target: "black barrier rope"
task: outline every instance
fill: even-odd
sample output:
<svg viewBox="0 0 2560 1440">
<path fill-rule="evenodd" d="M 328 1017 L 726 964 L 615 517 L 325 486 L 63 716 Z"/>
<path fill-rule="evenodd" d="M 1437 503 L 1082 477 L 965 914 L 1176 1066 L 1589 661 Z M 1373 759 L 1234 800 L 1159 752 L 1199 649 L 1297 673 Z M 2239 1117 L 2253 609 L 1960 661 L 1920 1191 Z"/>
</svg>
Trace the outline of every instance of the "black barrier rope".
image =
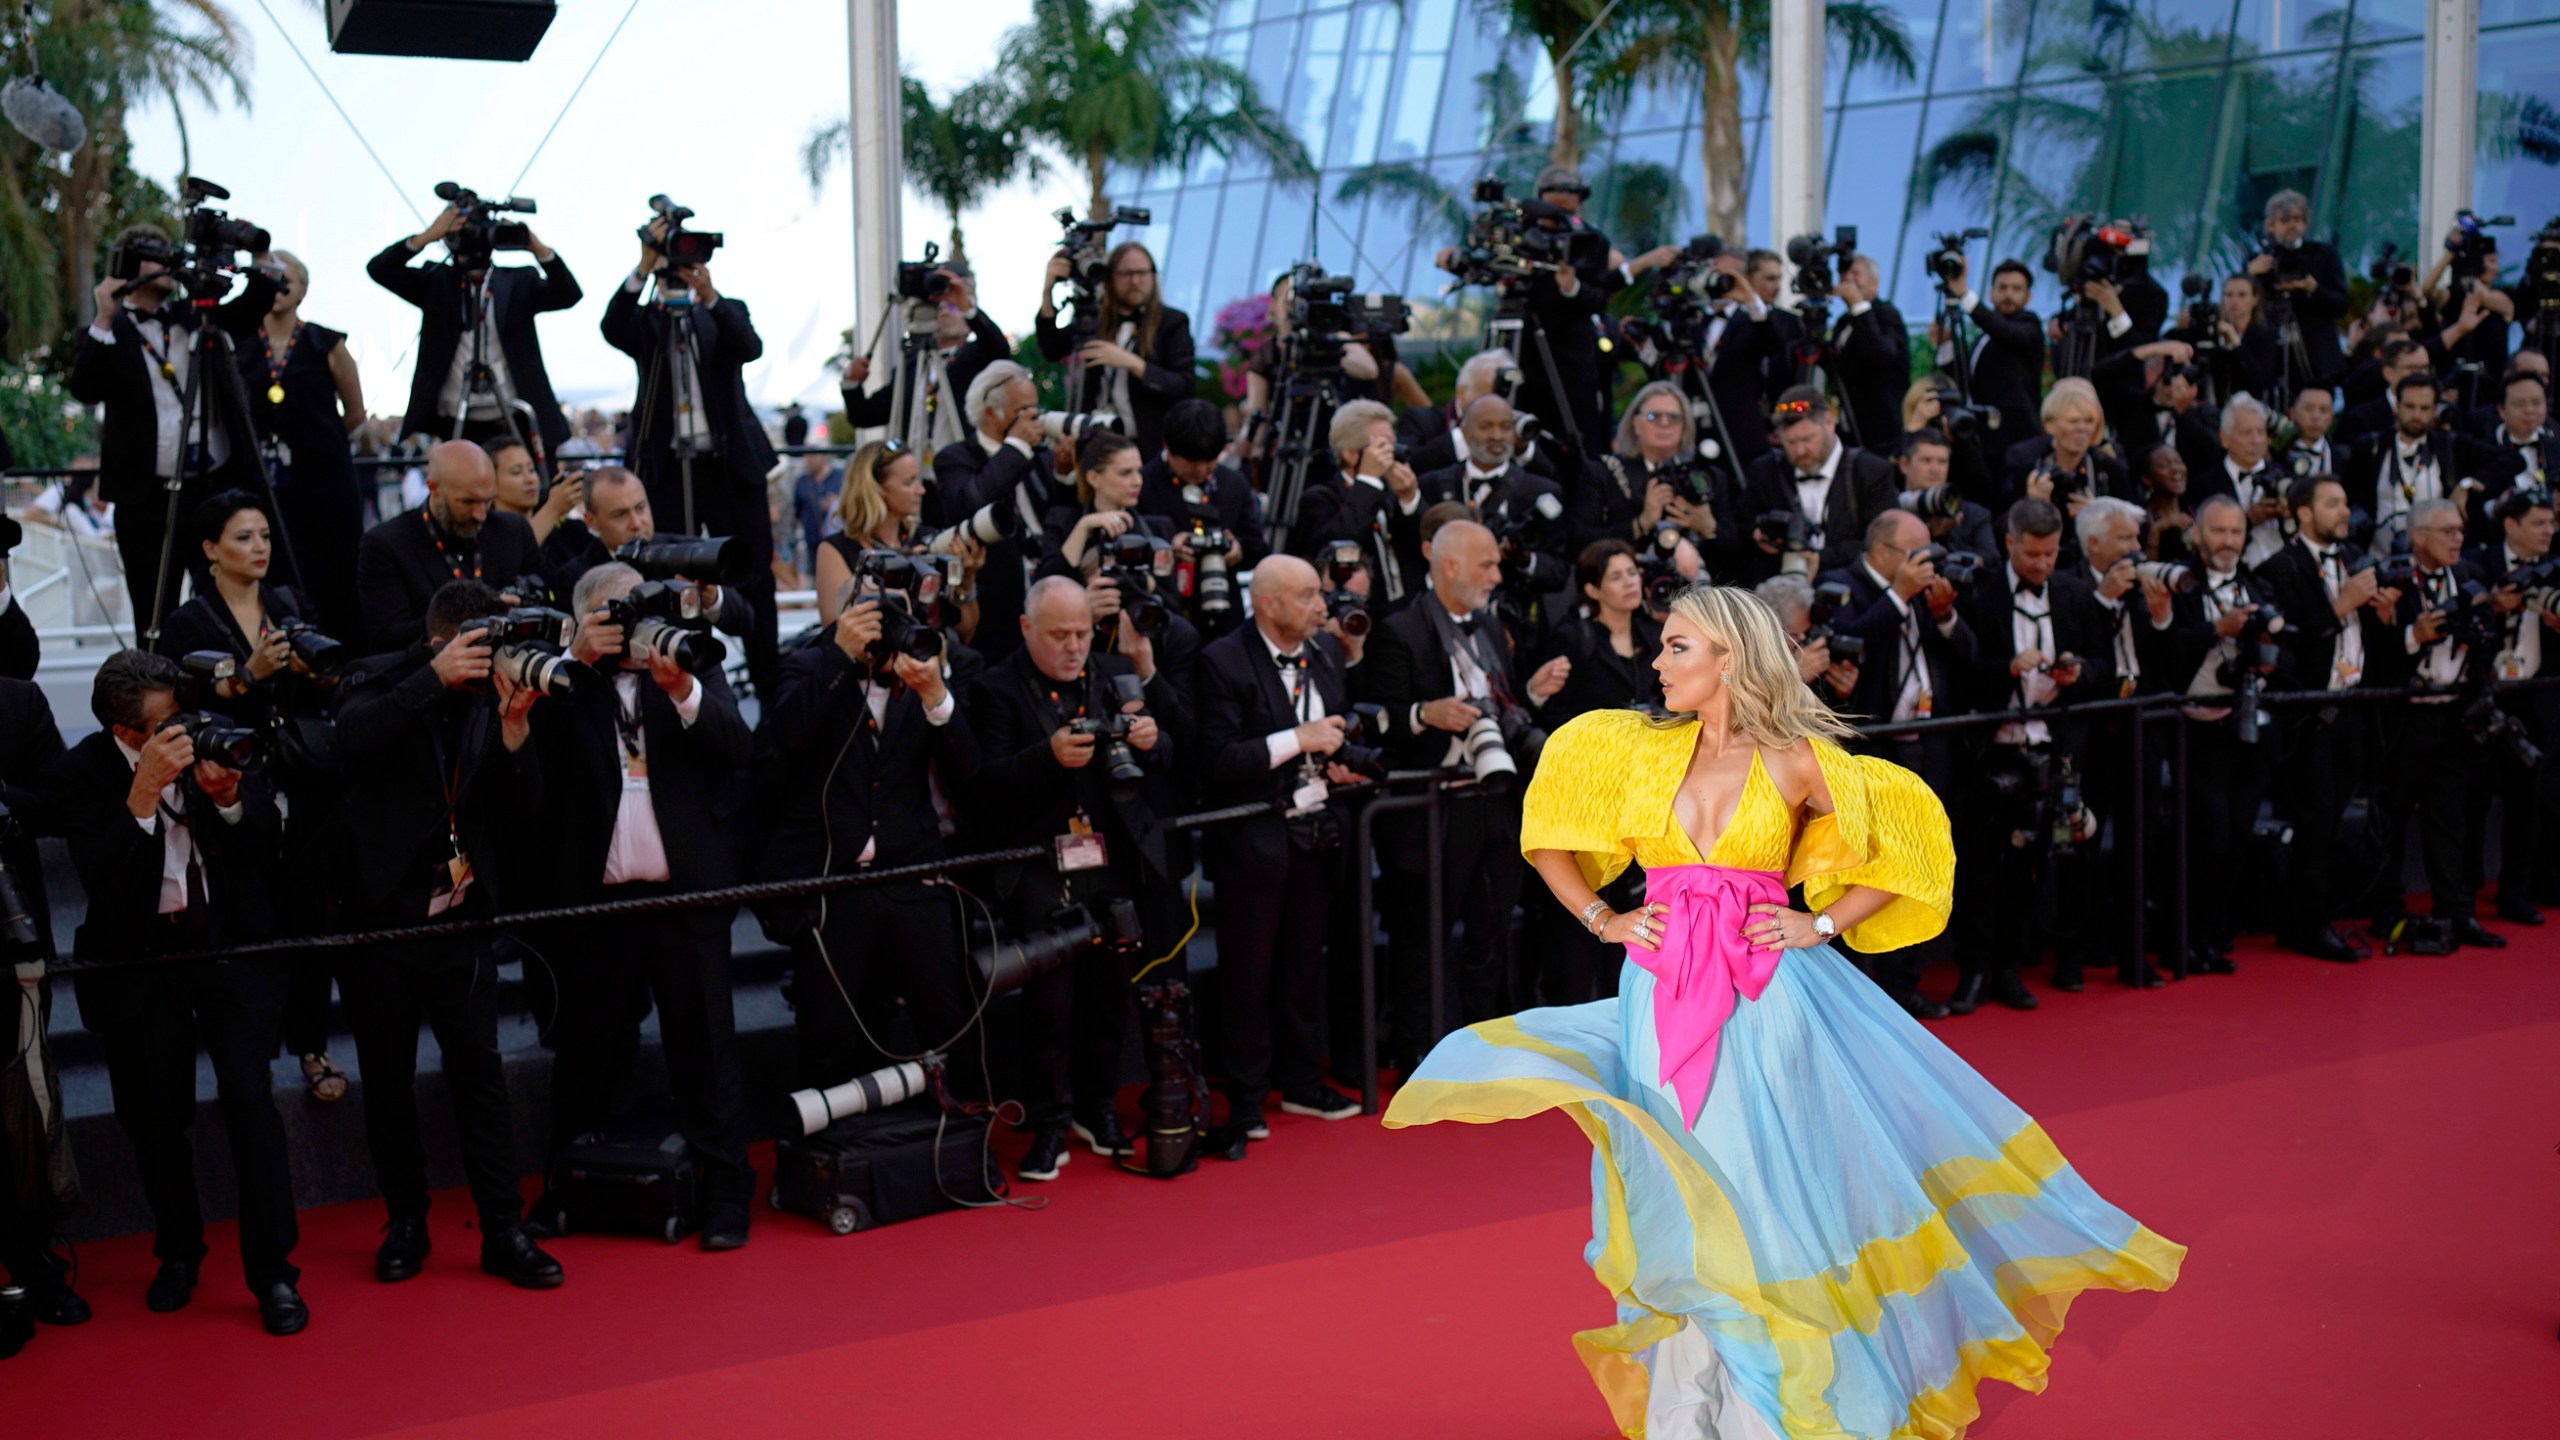
<svg viewBox="0 0 2560 1440">
<path fill-rule="evenodd" d="M 107 961 L 60 957 L 48 967 L 54 974 L 252 958 L 353 946 L 407 943 L 551 923 L 802 898 L 911 879 L 938 879 L 953 872 L 1051 858 L 1049 846 L 1024 846 L 900 866 L 516 912 L 384 930 L 274 939 L 237 945 Z M 2240 699 L 2236 694 L 2204 696 L 2164 693 L 1898 722 L 1868 723 L 1858 729 L 1867 738 L 1896 738 L 1922 733 L 1998 727 L 2028 721 L 2131 714 L 2143 719 L 2200 705 L 2221 708 Z M 2361 703 L 2455 697 L 2477 693 L 2472 687 L 2410 687 L 2260 693 L 2262 705 Z M 1388 785 L 1427 783 L 1442 790 L 1477 788 L 1473 776 L 1439 770 L 1391 772 L 1386 781 L 1339 787 L 1337 795 L 1382 794 Z M 1190 813 L 1165 822 L 1167 828 L 1185 830 L 1284 811 L 1276 800 Z M 2499 694 L 2560 687 L 2560 675 L 2494 683 L 2487 691 Z"/>
</svg>

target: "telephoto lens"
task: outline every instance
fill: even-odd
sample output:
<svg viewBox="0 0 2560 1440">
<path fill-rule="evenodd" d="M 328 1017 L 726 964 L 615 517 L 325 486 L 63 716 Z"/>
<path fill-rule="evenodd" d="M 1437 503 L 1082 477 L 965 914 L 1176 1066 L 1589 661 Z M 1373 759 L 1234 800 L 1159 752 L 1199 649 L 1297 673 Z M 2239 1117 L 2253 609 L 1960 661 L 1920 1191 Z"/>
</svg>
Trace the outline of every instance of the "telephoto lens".
<svg viewBox="0 0 2560 1440">
<path fill-rule="evenodd" d="M 1123 428 L 1117 414 L 1094 412 L 1083 413 L 1044 411 L 1039 417 L 1047 438 L 1052 442 L 1075 442 L 1090 434 L 1104 431 L 1119 432 Z"/>
<path fill-rule="evenodd" d="M 568 657 L 540 646 L 528 644 L 514 644 L 499 647 L 492 658 L 492 674 L 505 676 L 511 683 L 554 698 L 566 698 L 576 692 L 576 673 Z"/>
<path fill-rule="evenodd" d="M 1897 496 L 1896 506 L 1925 520 L 1958 518 L 1961 514 L 1963 502 L 1962 494 L 1950 483 L 1927 488 L 1901 491 Z"/>
<path fill-rule="evenodd" d="M 663 659 L 674 663 L 693 675 L 706 674 L 718 668 L 726 658 L 726 646 L 713 635 L 656 618 L 643 620 L 631 630 L 626 641 L 626 653 L 639 660 Z"/>
<path fill-rule="evenodd" d="M 335 675 L 353 656 L 348 647 L 323 633 L 307 622 L 290 619 L 281 625 L 293 653 L 315 676 Z"/>
<path fill-rule="evenodd" d="M 1462 756 L 1471 774 L 1489 795 L 1506 795 L 1517 785 L 1518 765 L 1504 744 L 1499 724 L 1492 714 L 1481 714 L 1461 735 Z"/>
<path fill-rule="evenodd" d="M 2202 577 L 2193 567 L 2181 563 L 2153 561 L 2139 563 L 2135 566 L 2138 577 L 2161 585 L 2174 594 L 2194 593 L 2202 588 Z"/>
</svg>

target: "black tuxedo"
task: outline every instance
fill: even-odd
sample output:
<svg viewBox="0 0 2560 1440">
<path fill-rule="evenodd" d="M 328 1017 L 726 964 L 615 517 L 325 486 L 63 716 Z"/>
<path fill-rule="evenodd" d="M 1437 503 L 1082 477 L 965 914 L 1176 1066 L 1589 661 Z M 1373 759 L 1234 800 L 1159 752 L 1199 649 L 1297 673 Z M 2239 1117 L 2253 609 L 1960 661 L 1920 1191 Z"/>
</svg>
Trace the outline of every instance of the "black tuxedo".
<svg viewBox="0 0 2560 1440">
<path fill-rule="evenodd" d="M 1839 443 L 1843 446 L 1821 517 L 1806 517 L 1819 522 L 1823 536 L 1819 565 L 1821 574 L 1854 567 L 1865 550 L 1865 529 L 1877 516 L 1893 506 L 1901 484 L 1898 470 L 1882 456 Z M 1747 529 L 1758 516 L 1775 511 L 1801 512 L 1796 471 L 1781 450 L 1762 456 L 1746 472 L 1740 522 Z M 1753 584 L 1780 572 L 1783 557 L 1766 553 L 1747 534 L 1730 552 L 1740 561 L 1743 580 Z"/>
<path fill-rule="evenodd" d="M 2481 442 L 2487 448 L 2480 467 L 2482 473 L 2496 472 L 2503 476 L 2504 483 L 2498 487 L 2501 493 L 2519 485 L 2535 485 L 2547 490 L 2560 478 L 2560 431 L 2547 424 L 2524 446 L 2517 446 L 2507 438 L 2502 423 L 2492 423 Z"/>
<path fill-rule="evenodd" d="M 2519 766 L 2504 746 L 2490 746 L 2473 758 L 2465 841 L 2471 875 L 2484 881 L 2490 878 L 2487 861 L 2488 813 L 2494 799 L 2502 812 L 2496 876 L 2501 902 L 2510 897 L 2531 900 L 2537 886 L 2546 885 L 2555 844 L 2553 814 L 2560 809 L 2560 793 L 2553 788 L 2560 773 L 2560 692 L 2545 689 L 2507 691 L 2498 695 L 2497 706 L 2519 722 L 2543 752 L 2539 766 Z M 2545 677 L 2560 672 L 2560 635 L 2527 609 L 2492 618 L 2499 635 L 2488 660 L 2494 668 L 2497 653 L 2514 652 L 2521 662 L 2525 627 L 2540 627 L 2540 665 L 2531 674 Z M 2464 578 L 2493 591 L 2517 566 L 2502 540 L 2468 549 L 2459 567 Z"/>
<path fill-rule="evenodd" d="M 990 454 L 974 433 L 936 454 L 926 519 L 938 527 L 960 523 L 989 503 L 1001 503 L 1011 511 L 1016 528 L 1015 537 L 990 544 L 977 579 L 980 621 L 974 635 L 978 646 L 990 661 L 1000 659 L 1020 644 L 1019 622 L 1023 615 L 1031 564 L 1036 561 L 1046 512 L 1060 504 L 1074 504 L 1073 492 L 1058 486 L 1045 454 L 1003 442 Z"/>
<path fill-rule="evenodd" d="M 457 419 L 439 414 L 441 394 L 458 352 L 467 344 L 474 311 L 463 270 L 440 260 L 412 266 L 416 252 L 405 239 L 393 243 L 367 262 L 367 274 L 376 282 L 421 310 L 422 319 L 403 433 L 450 438 Z M 487 291 L 506 368 L 515 395 L 529 407 L 546 455 L 556 456 L 572 433 L 545 370 L 535 323 L 537 314 L 573 308 L 584 294 L 565 262 L 558 254 L 541 267 L 505 266 L 487 270 Z"/>
<path fill-rule="evenodd" d="M 1907 673 L 1910 626 L 1906 615 L 1917 618 L 1919 658 L 1926 671 L 1924 690 L 1931 700 L 1926 714 L 1959 713 L 1967 677 L 1977 654 L 1976 636 L 1961 607 L 1951 617 L 1951 625 L 1943 629 L 1923 598 L 1911 600 L 1907 611 L 1861 560 L 1838 573 L 1850 587 L 1850 603 L 1833 621 L 1836 633 L 1856 636 L 1866 643 L 1857 681 L 1844 708 L 1877 723 L 1891 721 Z"/>
<path fill-rule="evenodd" d="M 358 584 L 366 631 L 363 637 L 343 637 L 378 655 L 398 654 L 423 641 L 428 603 L 439 589 L 457 578 L 479 578 L 504 593 L 525 575 L 544 575 L 544 559 L 527 522 L 517 515 L 493 509 L 472 541 L 465 542 L 443 534 L 425 509 L 395 515 L 370 529 L 359 544 L 357 562 Z"/>
<path fill-rule="evenodd" d="M 1222 464 L 1213 473 L 1205 493 L 1205 501 L 1216 513 L 1216 524 L 1230 532 L 1244 547 L 1244 559 L 1236 569 L 1239 576 L 1270 551 L 1262 523 L 1258 496 L 1242 473 Z M 1169 521 L 1176 532 L 1189 529 L 1193 517 L 1184 496 L 1184 487 L 1161 457 L 1147 461 L 1142 471 L 1142 489 L 1136 508 L 1139 513 Z"/>
<path fill-rule="evenodd" d="M 1323 1068 L 1319 1029 L 1327 917 L 1344 868 L 1336 861 L 1350 823 L 1347 809 L 1338 799 L 1295 816 L 1272 813 L 1207 828 L 1202 857 L 1218 893 L 1220 1047 L 1232 1098 L 1257 1109 L 1274 1086 L 1285 1092 L 1319 1084 Z M 1202 789 L 1210 804 L 1291 803 L 1307 770 L 1300 757 L 1273 763 L 1267 738 L 1301 723 L 1294 693 L 1315 697 L 1306 707 L 1328 716 L 1345 716 L 1352 697 L 1342 653 L 1333 638 L 1319 634 L 1304 643 L 1305 666 L 1282 670 L 1258 625 L 1246 624 L 1212 642 L 1201 653 L 1197 681 Z M 1336 1030 L 1337 1069 L 1345 1070 L 1352 1035 Z"/>
<path fill-rule="evenodd" d="M 0 676 L 0 803 L 5 803 L 19 830 L 4 856 L 15 874 L 30 878 L 21 889 L 36 926 L 36 958 L 49 963 L 54 957 L 51 918 L 44 886 L 33 879 L 42 874 L 36 836 L 62 833 L 47 786 L 63 755 L 63 746 L 44 691 L 29 680 Z M 48 1249 L 53 1207 L 47 1186 L 39 1177 L 49 1166 L 48 1143 L 40 1136 L 23 1148 L 13 1141 L 0 1163 L 0 1271 L 32 1294 L 60 1278 L 65 1270 Z M 11 1019 L 0 1023 L 0 1039 L 9 1040 L 13 1056 L 39 1043 L 50 1018 L 49 982 L 39 976 L 32 987 L 12 997 Z"/>
<path fill-rule="evenodd" d="M 2307 292 L 2283 292 L 2290 301 L 2300 331 L 2304 350 L 2314 377 L 2332 381 L 2346 370 L 2338 323 L 2345 318 L 2350 302 L 2343 263 L 2335 245 L 2306 238 L 2299 244 L 2300 269 L 2314 281 L 2314 288 Z M 2272 285 L 2273 273 L 2264 278 Z"/>
<path fill-rule="evenodd" d="M 41 644 L 23 606 L 12 597 L 0 612 L 0 678 L 32 680 L 41 664 Z"/>
<path fill-rule="evenodd" d="M 981 748 L 968 716 L 966 675 L 950 678 L 953 710 L 945 723 L 935 726 L 918 694 L 891 681 L 880 719 L 874 722 L 866 696 L 867 672 L 830 639 L 784 656 L 780 686 L 761 716 L 756 739 L 757 796 L 765 843 L 753 870 L 757 879 L 782 879 L 937 861 L 947 852 L 932 788 L 937 779 L 947 793 L 965 794 L 981 766 Z M 856 1025 L 852 1006 L 861 1005 L 875 1035 L 895 998 L 904 995 L 920 1046 L 939 1046 L 962 1036 L 952 1053 L 952 1083 L 974 1092 L 979 1063 L 972 999 L 963 982 L 962 934 L 948 889 L 904 880 L 766 908 L 760 913 L 768 933 L 792 946 L 803 1081 L 831 1085 L 885 1062 Z"/>
<path fill-rule="evenodd" d="M 2022 705 L 2020 684 L 2009 669 L 2019 653 L 2014 622 L 2016 600 L 2006 562 L 1986 566 L 1973 585 L 1959 594 L 1958 610 L 1975 640 L 1962 693 L 1966 709 L 1977 712 L 2007 711 Z M 2094 584 L 2083 574 L 2058 568 L 2046 585 L 2054 643 L 2046 661 L 2067 653 L 2082 661 L 2079 680 L 2061 688 L 2050 703 L 2066 705 L 2113 695 L 2115 688 L 2111 616 L 2097 600 Z M 2065 720 L 2052 727 L 2057 745 L 2076 745 L 2076 733 Z"/>
<path fill-rule="evenodd" d="M 2187 804 L 2189 924 L 2191 947 L 2220 951 L 2228 948 L 2235 935 L 2230 899 L 2242 878 L 2236 865 L 2246 849 L 2268 789 L 2275 748 L 2271 732 L 2254 744 L 2242 744 L 2236 719 L 2225 704 L 2192 707 L 2178 723 L 2187 730 Z M 2199 590 L 2173 595 L 2168 657 L 2161 666 L 2161 689 L 2186 692 L 2208 664 L 2217 669 L 2238 655 L 2236 645 L 2226 649 L 2213 628 L 2224 608 L 2274 604 L 2272 591 L 2244 566 L 2229 587 L 2218 592 L 2209 573 Z M 2218 688 L 2219 673 L 2207 681 Z"/>
<path fill-rule="evenodd" d="M 2478 488 L 2465 505 L 2467 544 L 2488 544 L 2500 536 L 2500 524 L 2489 514 L 2496 500 L 2504 494 L 2520 470 L 2506 453 L 2472 437 L 2439 427 L 2429 429 L 2422 439 L 2433 460 L 2444 498 L 2456 499 L 2462 482 L 2476 481 Z M 2384 487 L 2400 474 L 2399 435 L 2396 425 L 2377 435 L 2356 455 L 2353 468 L 2341 476 L 2350 504 L 2368 515 L 2378 515 Z"/>
<path fill-rule="evenodd" d="M 1422 552 L 1421 518 L 1434 498 L 1417 482 L 1417 498 L 1409 510 L 1395 498 L 1383 479 L 1339 475 L 1311 476 L 1301 499 L 1299 519 L 1290 536 L 1290 550 L 1302 556 L 1314 556 L 1326 543 L 1347 540 L 1358 544 L 1373 573 L 1368 609 L 1379 615 L 1401 607 L 1422 591 L 1428 568 Z"/>
<path fill-rule="evenodd" d="M 2010 447 L 2005 455 L 2001 499 L 1998 509 L 2002 511 L 2026 495 L 2025 484 L 2038 468 L 2053 461 L 2054 445 L 2050 436 L 2040 434 Z M 2141 502 L 2123 459 L 2104 447 L 2086 453 L 2083 468 L 2088 478 L 2082 487 L 2090 493 Z M 2066 525 L 2064 544 L 2066 553 L 2077 549 L 2076 529 Z M 2209 485 L 2210 477 L 2191 476 L 2191 486 L 2200 480 Z M 2060 509 L 2060 487 L 2057 482 L 2056 503 Z"/>
<path fill-rule="evenodd" d="M 1902 435 L 1901 401 L 1911 382 L 1909 332 L 1899 312 L 1889 301 L 1879 299 L 1862 311 L 1844 315 L 1833 324 L 1831 367 L 1851 433 L 1860 447 L 1881 454 L 1890 454 Z"/>
<path fill-rule="evenodd" d="M 1802 316 L 1782 303 L 1772 302 L 1769 307 L 1769 327 L 1773 333 L 1772 346 L 1764 355 L 1759 375 L 1761 408 L 1764 413 L 1772 409 L 1783 392 L 1797 384 L 1800 373 L 1799 359 L 1806 346 L 1807 330 Z"/>
<path fill-rule="evenodd" d="M 1699 321 L 1694 338 L 1703 349 L 1717 319 L 1724 319 L 1724 328 L 1704 358 L 1706 387 L 1731 443 L 1733 466 L 1746 465 L 1771 449 L 1768 426 L 1768 400 L 1762 393 L 1763 376 L 1772 365 L 1785 363 L 1785 340 L 1780 328 L 1782 312 L 1771 308 L 1756 318 L 1737 301 L 1721 316 L 1711 314 Z M 1657 367 L 1653 379 L 1676 378 Z"/>
<path fill-rule="evenodd" d="M 2014 315 L 2004 315 L 1986 301 L 1977 301 L 1967 318 L 1982 332 L 1970 359 L 1973 403 L 1996 410 L 2000 418 L 1998 440 L 2013 444 L 2037 431 L 2046 340 L 2042 323 L 2034 311 L 2022 308 Z"/>
<path fill-rule="evenodd" d="M 755 743 L 717 667 L 694 679 L 699 692 L 689 725 L 674 700 L 643 671 L 626 710 L 620 672 L 598 676 L 565 700 L 540 701 L 534 711 L 543 750 L 552 898 L 569 903 L 721 888 L 740 879 L 747 806 L 742 782 Z M 714 1202 L 744 1205 L 751 1194 L 729 967 L 732 907 L 723 906 L 554 927 L 535 941 L 550 961 L 558 992 L 549 1034 L 554 1050 L 550 1139 L 555 1149 L 613 1119 L 632 1084 L 643 1019 L 656 1007 L 679 1128 L 702 1166 Z M 640 771 L 665 862 L 666 878 L 608 877 L 629 770 Z"/>
<path fill-rule="evenodd" d="M 120 1127 L 129 1140 L 156 1226 L 155 1256 L 164 1262 L 197 1263 L 207 1254 L 188 1131 L 196 1115 L 196 1052 L 200 1044 L 213 1068 L 239 1189 L 242 1269 L 253 1292 L 299 1279 L 289 1257 L 298 1240 L 286 1139 L 273 1103 L 268 1065 L 276 1043 L 281 987 L 271 967 L 198 962 L 117 970 L 114 961 L 269 938 L 276 932 L 270 895 L 280 848 L 281 818 L 265 775 L 242 774 L 236 818 L 225 820 L 209 796 L 182 780 L 174 813 L 167 799 L 146 827 L 126 807 L 135 771 L 109 730 L 98 730 L 64 754 L 54 780 L 53 807 L 66 835 L 90 908 L 74 939 L 79 958 L 108 968 L 83 970 L 75 979 L 83 1022 L 103 1043 Z M 168 830 L 182 822 L 193 851 L 182 910 L 161 915 Z M 39 871 L 27 870 L 20 885 L 37 885 Z"/>
<path fill-rule="evenodd" d="M 1634 655 L 1618 655 L 1605 624 L 1587 615 L 1558 626 L 1540 660 L 1561 655 L 1570 661 L 1565 686 L 1543 708 L 1542 720 L 1552 729 L 1588 711 L 1626 708 L 1632 704 L 1659 706 L 1662 702 L 1660 681 L 1650 667 L 1661 646 L 1661 625 L 1641 609 L 1629 618 Z"/>
<path fill-rule="evenodd" d="M 2295 826 L 2288 912 L 2283 939 L 2304 940 L 2328 922 L 2339 900 L 2332 871 L 2337 828 L 2347 800 L 2364 771 L 2372 731 L 2363 706 L 2295 706 L 2284 718 L 2284 747 L 2274 779 L 2276 798 Z M 2341 621 L 2324 588 L 2320 564 L 2301 536 L 2296 536 L 2255 568 L 2286 622 L 2276 638 L 2285 660 L 2278 679 L 2284 689 L 2320 690 L 2328 687 L 2338 643 L 2350 624 L 2359 627 L 2367 659 L 2364 683 L 2371 679 L 2373 659 L 2384 645 L 2397 643 L 2396 633 L 2374 622 L 2370 606 Z"/>
<path fill-rule="evenodd" d="M 137 321 L 140 313 L 120 306 L 103 319 L 113 343 L 101 343 L 89 329 L 77 334 L 65 387 L 82 404 L 103 406 L 98 443 L 100 493 L 116 507 L 116 540 L 138 631 L 147 631 L 158 617 L 151 612 L 169 513 L 165 479 L 158 472 L 160 418 L 153 387 L 159 362 Z M 191 351 L 188 363 L 209 425 L 222 435 L 228 451 L 221 465 L 188 477 L 176 513 L 182 527 L 202 499 L 236 486 L 265 491 L 257 440 L 235 349 L 254 338 L 277 293 L 277 281 L 253 269 L 239 294 L 210 311 L 210 331 L 201 337 L 213 352 Z M 169 318 L 159 329 L 159 354 L 187 351 L 198 338 L 196 314 L 182 297 L 172 297 L 151 316 Z M 180 575 L 203 575 L 201 551 L 182 532 L 174 550 L 164 604 L 174 607 L 180 594 Z M 184 441 L 177 452 L 181 473 L 187 466 Z M 199 463 L 213 465 L 209 452 Z"/>
<path fill-rule="evenodd" d="M 1568 501 L 1568 556 L 1577 557 L 1591 542 L 1614 538 L 1634 544 L 1641 550 L 1651 544 L 1651 533 L 1639 533 L 1638 526 L 1655 469 L 1642 460 L 1609 454 L 1587 463 L 1580 483 L 1573 488 Z M 1709 482 L 1708 506 L 1717 532 L 1712 540 L 1689 531 L 1688 538 L 1701 553 L 1711 576 L 1738 575 L 1746 566 L 1739 550 L 1749 544 L 1750 529 L 1730 472 L 1719 464 L 1705 469 Z M 1690 498 L 1686 486 L 1674 487 L 1681 499 Z"/>
<path fill-rule="evenodd" d="M 1143 372 L 1128 377 L 1128 395 L 1132 424 L 1129 437 L 1137 442 L 1142 457 L 1161 453 L 1163 417 L 1174 404 L 1193 395 L 1195 387 L 1194 365 L 1196 345 L 1187 313 L 1166 305 L 1161 311 L 1153 342 L 1145 351 Z M 1117 372 L 1100 364 L 1083 366 L 1080 392 L 1068 395 L 1068 409 L 1081 412 L 1109 412 L 1104 392 L 1108 378 Z M 1035 340 L 1042 355 L 1052 363 L 1068 364 L 1074 344 L 1071 332 L 1057 325 L 1055 315 L 1044 313 L 1035 318 Z M 1117 337 L 1105 334 L 1094 337 L 1109 342 Z M 1130 349 L 1138 349 L 1134 337 Z"/>
</svg>

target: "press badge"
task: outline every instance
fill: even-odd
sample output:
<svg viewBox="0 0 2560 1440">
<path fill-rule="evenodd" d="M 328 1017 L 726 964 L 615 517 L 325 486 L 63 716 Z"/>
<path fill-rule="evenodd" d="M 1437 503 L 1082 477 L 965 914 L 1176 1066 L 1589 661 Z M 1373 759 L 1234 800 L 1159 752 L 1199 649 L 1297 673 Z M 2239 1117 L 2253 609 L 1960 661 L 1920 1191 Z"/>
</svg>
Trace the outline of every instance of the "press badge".
<svg viewBox="0 0 2560 1440">
<path fill-rule="evenodd" d="M 1064 874 L 1104 868 L 1107 863 L 1107 847 L 1103 835 L 1087 832 L 1056 837 L 1055 842 L 1058 869 Z"/>
<path fill-rule="evenodd" d="M 2511 649 L 2500 650 L 2495 658 L 2494 667 L 2497 677 L 2502 680 L 2513 681 L 2525 678 L 2523 663 L 2519 654 Z"/>
<path fill-rule="evenodd" d="M 1321 778 L 1312 778 L 1296 788 L 1292 793 L 1288 814 L 1293 816 L 1311 813 L 1323 807 L 1329 798 L 1328 783 Z"/>
<path fill-rule="evenodd" d="M 429 897 L 426 914 L 430 917 L 440 915 L 461 905 L 474 878 L 468 857 L 457 853 L 447 862 L 445 883 Z"/>
</svg>

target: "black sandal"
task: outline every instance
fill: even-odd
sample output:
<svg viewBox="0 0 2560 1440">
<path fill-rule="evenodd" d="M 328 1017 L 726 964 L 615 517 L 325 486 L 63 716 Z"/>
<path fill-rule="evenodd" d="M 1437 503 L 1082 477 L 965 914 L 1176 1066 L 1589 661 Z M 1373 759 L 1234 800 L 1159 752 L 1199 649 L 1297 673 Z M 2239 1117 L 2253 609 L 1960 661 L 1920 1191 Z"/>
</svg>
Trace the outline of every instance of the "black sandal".
<svg viewBox="0 0 2560 1440">
<path fill-rule="evenodd" d="M 311 1099 L 319 1103 L 334 1103 L 348 1094 L 349 1076 L 332 1062 L 325 1052 L 314 1052 L 300 1056 L 307 1090 Z M 339 1089 L 335 1095 L 321 1093 L 321 1086 L 333 1080 L 338 1083 Z M 319 1067 L 316 1071 L 312 1067 L 315 1062 Z"/>
</svg>

